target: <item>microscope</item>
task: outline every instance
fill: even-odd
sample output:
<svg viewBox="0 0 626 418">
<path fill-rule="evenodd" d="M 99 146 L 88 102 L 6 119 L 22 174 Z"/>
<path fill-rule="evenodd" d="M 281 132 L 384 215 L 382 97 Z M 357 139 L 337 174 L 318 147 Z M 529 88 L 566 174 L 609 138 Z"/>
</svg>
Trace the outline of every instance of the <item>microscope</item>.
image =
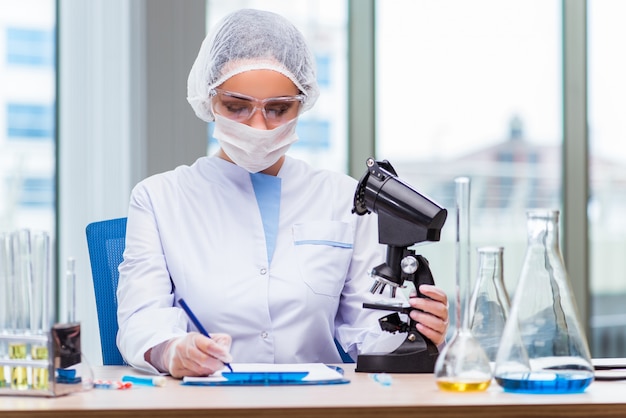
<svg viewBox="0 0 626 418">
<path fill-rule="evenodd" d="M 379 243 L 387 245 L 386 262 L 371 269 L 371 274 L 375 281 L 370 291 L 382 294 L 388 284 L 391 296 L 395 298 L 398 287 L 403 287 L 406 281 L 412 282 L 417 292 L 417 297 L 425 297 L 419 290 L 419 285 L 435 283 L 426 258 L 408 248 L 415 244 L 428 241 L 440 241 L 440 233 L 447 216 L 447 210 L 421 194 L 397 177 L 397 173 L 387 160 L 379 161 L 369 158 L 366 162 L 367 170 L 357 185 L 352 212 L 358 215 L 365 215 L 373 212 L 378 214 Z M 395 304 L 363 303 L 364 308 L 390 311 L 394 312 L 378 320 L 382 330 L 393 333 L 407 333 L 405 340 L 394 351 L 387 353 L 360 354 L 357 359 L 356 372 L 418 373 L 432 373 L 439 353 L 435 344 L 417 331 L 415 321 L 409 317 L 408 323 L 402 321 L 399 314 L 409 314 L 414 308 Z"/>
</svg>

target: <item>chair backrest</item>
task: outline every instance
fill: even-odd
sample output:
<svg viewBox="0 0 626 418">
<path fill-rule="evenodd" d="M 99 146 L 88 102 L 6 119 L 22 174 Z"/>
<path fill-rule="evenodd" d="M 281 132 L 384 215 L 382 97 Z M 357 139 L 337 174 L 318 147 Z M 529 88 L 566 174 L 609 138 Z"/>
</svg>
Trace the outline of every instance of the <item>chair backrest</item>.
<svg viewBox="0 0 626 418">
<path fill-rule="evenodd" d="M 118 266 L 122 262 L 125 245 L 126 218 L 118 218 L 91 223 L 86 228 L 86 232 L 95 296 L 103 361 L 103 365 L 124 365 L 125 363 L 116 345 L 116 337 L 118 329 L 117 314 L 117 298 L 116 293 L 119 277 Z"/>
</svg>

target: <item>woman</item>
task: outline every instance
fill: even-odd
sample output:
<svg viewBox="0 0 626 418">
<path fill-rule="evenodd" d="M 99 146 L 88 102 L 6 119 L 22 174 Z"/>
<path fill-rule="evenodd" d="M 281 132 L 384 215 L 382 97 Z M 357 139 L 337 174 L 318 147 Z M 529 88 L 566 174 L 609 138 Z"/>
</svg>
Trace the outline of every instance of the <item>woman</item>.
<svg viewBox="0 0 626 418">
<path fill-rule="evenodd" d="M 318 95 L 313 57 L 300 32 L 291 23 L 275 13 L 245 9 L 229 14 L 204 41 L 188 79 L 188 100 L 199 118 L 215 124 L 214 135 L 221 148 L 214 156 L 200 158 L 193 164 L 145 179 L 133 189 L 129 209 L 124 260 L 120 267 L 118 294 L 119 348 L 128 363 L 143 370 L 170 374 L 175 377 L 211 374 L 228 362 L 290 363 L 305 362 L 341 363 L 334 338 L 354 357 L 360 352 L 377 350 L 392 334 L 383 335 L 376 320 L 386 313 L 362 308 L 363 302 L 371 301 L 369 269 L 384 260 L 385 248 L 378 243 L 376 215 L 356 216 L 351 211 L 356 181 L 346 175 L 313 168 L 284 154 L 297 138 L 295 131 L 298 115 L 312 107 Z M 438 345 L 443 342 L 448 318 L 446 294 L 434 286 L 422 286 L 421 291 L 432 299 L 410 298 L 418 330 Z M 183 298 L 212 336 L 212 340 L 194 331 L 185 314 L 176 301 Z"/>
</svg>

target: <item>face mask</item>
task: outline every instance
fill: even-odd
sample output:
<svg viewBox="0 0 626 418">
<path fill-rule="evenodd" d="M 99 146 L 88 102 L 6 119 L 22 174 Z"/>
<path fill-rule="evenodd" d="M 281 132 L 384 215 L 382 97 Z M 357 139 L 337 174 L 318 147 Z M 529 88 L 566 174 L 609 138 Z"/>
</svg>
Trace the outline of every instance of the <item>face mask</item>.
<svg viewBox="0 0 626 418">
<path fill-rule="evenodd" d="M 298 140 L 296 129 L 297 117 L 285 124 L 271 130 L 264 130 L 251 127 L 245 124 L 233 121 L 215 113 L 215 127 L 213 135 L 223 150 L 234 163 L 252 173 L 263 171 L 278 161 L 287 151 L 292 143 Z"/>
</svg>

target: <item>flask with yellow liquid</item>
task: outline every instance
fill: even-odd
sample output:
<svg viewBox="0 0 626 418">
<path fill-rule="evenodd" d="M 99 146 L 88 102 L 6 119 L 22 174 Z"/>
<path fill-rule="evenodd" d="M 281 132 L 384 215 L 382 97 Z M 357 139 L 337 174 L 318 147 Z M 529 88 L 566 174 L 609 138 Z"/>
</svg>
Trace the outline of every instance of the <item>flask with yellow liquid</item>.
<svg viewBox="0 0 626 418">
<path fill-rule="evenodd" d="M 470 329 L 467 309 L 470 283 L 469 210 L 470 180 L 466 177 L 455 178 L 456 196 L 457 230 L 456 243 L 456 301 L 455 305 L 456 329 L 452 338 L 442 350 L 435 365 L 435 371 L 436 383 L 441 390 L 456 392 L 473 392 L 486 390 L 490 385 L 492 378 L 492 372 L 488 357 L 478 341 L 474 338 Z"/>
</svg>

